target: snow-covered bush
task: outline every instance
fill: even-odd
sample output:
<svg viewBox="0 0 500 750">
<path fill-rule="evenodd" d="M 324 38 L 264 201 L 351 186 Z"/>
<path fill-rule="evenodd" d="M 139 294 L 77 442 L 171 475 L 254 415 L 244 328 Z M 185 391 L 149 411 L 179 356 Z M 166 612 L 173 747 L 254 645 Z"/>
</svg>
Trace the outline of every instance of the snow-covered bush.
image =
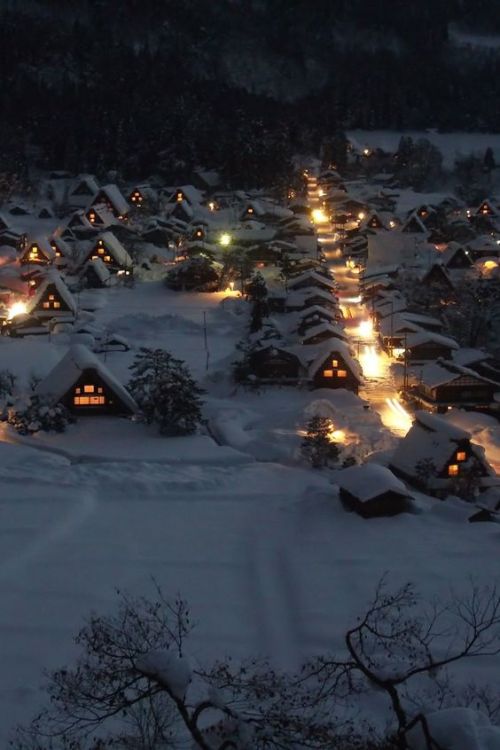
<svg viewBox="0 0 500 750">
<path fill-rule="evenodd" d="M 61 404 L 52 405 L 37 395 L 31 395 L 25 400 L 10 408 L 8 412 L 8 423 L 14 427 L 19 433 L 24 435 L 31 434 L 41 431 L 45 431 L 64 432 L 68 424 L 76 421 L 72 414 Z"/>
<path fill-rule="evenodd" d="M 201 256 L 197 256 L 189 259 L 178 264 L 170 270 L 166 277 L 165 282 L 168 287 L 175 290 L 200 291 L 215 291 L 219 288 L 220 276 L 216 268 L 210 259 Z"/>
<path fill-rule="evenodd" d="M 142 348 L 130 368 L 133 375 L 128 385 L 128 389 L 140 408 L 147 423 L 158 424 L 160 433 L 166 435 L 185 435 L 194 433 L 202 421 L 200 396 L 203 392 L 192 378 L 184 362 L 175 358 L 166 350 Z"/>
</svg>

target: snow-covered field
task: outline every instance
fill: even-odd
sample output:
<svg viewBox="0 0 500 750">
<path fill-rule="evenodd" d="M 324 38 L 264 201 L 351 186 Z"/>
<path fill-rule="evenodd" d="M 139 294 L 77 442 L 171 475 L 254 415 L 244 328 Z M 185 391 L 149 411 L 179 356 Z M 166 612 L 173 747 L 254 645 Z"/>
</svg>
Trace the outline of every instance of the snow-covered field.
<svg viewBox="0 0 500 750">
<path fill-rule="evenodd" d="M 125 381 L 135 348 L 162 345 L 186 361 L 207 391 L 206 412 L 218 443 L 208 436 L 162 440 L 151 428 L 117 419 L 82 420 L 63 435 L 46 435 L 15 443 L 4 427 L 0 449 L 0 744 L 4 745 L 15 722 L 28 720 L 42 699 L 43 670 L 68 662 L 75 654 L 72 637 L 90 611 L 108 612 L 114 608 L 116 587 L 138 594 L 153 593 L 153 577 L 168 596 L 180 593 L 189 600 L 197 626 L 190 649 L 197 660 L 226 655 L 273 654 L 279 665 L 293 667 L 307 654 L 341 646 L 342 632 L 363 609 L 382 573 L 389 572 L 393 584 L 413 580 L 426 595 L 446 596 L 452 586 L 460 593 L 472 578 L 488 583 L 498 566 L 499 527 L 494 524 L 467 524 L 470 505 L 419 498 L 420 514 L 366 521 L 341 509 L 333 475 L 300 467 L 295 457 L 306 418 L 325 398 L 336 427 L 373 450 L 387 450 L 393 438 L 353 394 L 299 393 L 280 389 L 251 393 L 235 389 L 221 373 L 233 356 L 245 317 L 237 300 L 211 295 L 174 294 L 156 282 L 95 294 L 96 322 L 130 339 L 132 352 L 107 355 L 106 364 Z M 15 370 L 44 375 L 67 348 L 64 334 L 47 339 L 0 340 L 0 354 Z M 498 662 L 481 662 L 481 676 L 492 682 L 498 679 Z M 210 359 L 207 374 L 202 312 L 205 312 Z"/>
<path fill-rule="evenodd" d="M 448 169 L 452 169 L 456 158 L 462 156 L 473 154 L 483 157 L 487 147 L 492 147 L 496 161 L 500 160 L 500 134 L 459 132 L 451 133 L 441 133 L 433 129 L 420 131 L 395 131 L 375 130 L 371 131 L 353 130 L 347 132 L 347 137 L 357 146 L 361 149 L 365 147 L 372 148 L 380 148 L 388 152 L 397 151 L 399 141 L 402 135 L 408 136 L 415 140 L 425 138 L 432 142 L 441 152 L 443 156 L 443 166 Z"/>
</svg>

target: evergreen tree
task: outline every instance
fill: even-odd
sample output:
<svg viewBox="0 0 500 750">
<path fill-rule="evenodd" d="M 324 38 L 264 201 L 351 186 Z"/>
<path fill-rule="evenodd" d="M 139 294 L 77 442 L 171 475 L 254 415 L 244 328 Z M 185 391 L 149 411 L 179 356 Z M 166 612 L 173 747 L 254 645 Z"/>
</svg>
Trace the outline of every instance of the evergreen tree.
<svg viewBox="0 0 500 750">
<path fill-rule="evenodd" d="M 157 424 L 161 434 L 170 436 L 191 434 L 195 432 L 202 421 L 200 396 L 203 392 L 192 378 L 184 362 L 175 358 L 167 351 L 160 349 L 141 348 L 130 368 L 133 374 L 128 386 L 129 390 L 141 409 L 147 424 Z"/>
<path fill-rule="evenodd" d="M 266 299 L 268 292 L 265 280 L 260 272 L 256 272 L 251 278 L 245 288 L 246 294 L 249 300 L 254 302 L 257 301 L 262 301 Z"/>
<path fill-rule="evenodd" d="M 485 171 L 489 173 L 496 168 L 496 164 L 493 151 L 491 147 L 488 147 L 486 150 L 483 161 L 483 166 Z"/>
<path fill-rule="evenodd" d="M 307 433 L 302 442 L 301 451 L 303 457 L 310 463 L 313 468 L 324 468 L 334 463 L 338 460 L 340 453 L 338 445 L 331 438 L 333 427 L 331 420 L 328 418 L 320 416 L 315 416 L 307 423 Z"/>
</svg>

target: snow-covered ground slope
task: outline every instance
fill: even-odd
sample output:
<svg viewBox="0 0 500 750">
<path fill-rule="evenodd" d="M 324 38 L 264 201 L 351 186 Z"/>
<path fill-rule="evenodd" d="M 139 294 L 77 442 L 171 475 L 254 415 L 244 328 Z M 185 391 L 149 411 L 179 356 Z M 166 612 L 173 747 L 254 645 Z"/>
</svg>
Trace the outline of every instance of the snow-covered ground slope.
<svg viewBox="0 0 500 750">
<path fill-rule="evenodd" d="M 343 510 L 327 474 L 269 463 L 232 461 L 226 453 L 224 465 L 198 462 L 196 455 L 181 464 L 142 461 L 72 460 L 27 448 L 0 443 L 1 524 L 0 567 L 0 723 L 3 739 L 14 722 L 27 718 L 39 703 L 43 669 L 64 663 L 73 656 L 72 636 L 90 610 L 109 611 L 114 607 L 116 586 L 137 593 L 152 593 L 152 575 L 168 595 L 179 592 L 190 601 L 197 628 L 192 647 L 196 659 L 226 654 L 273 653 L 281 665 L 293 666 L 304 654 L 341 646 L 342 631 L 364 607 L 379 577 L 388 570 L 392 582 L 415 581 L 426 595 L 446 596 L 450 586 L 461 592 L 470 576 L 486 583 L 497 566 L 499 534 L 497 525 L 466 523 L 470 508 L 460 504 L 421 500 L 422 514 L 367 521 Z M 495 680 L 499 667 L 491 659 L 481 664 L 483 678 Z"/>
</svg>

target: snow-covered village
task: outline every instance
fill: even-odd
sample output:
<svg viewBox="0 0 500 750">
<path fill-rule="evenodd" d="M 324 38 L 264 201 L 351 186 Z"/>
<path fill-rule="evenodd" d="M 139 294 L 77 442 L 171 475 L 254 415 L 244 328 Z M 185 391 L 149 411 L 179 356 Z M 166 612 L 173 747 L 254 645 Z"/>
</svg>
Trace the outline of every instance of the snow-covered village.
<svg viewBox="0 0 500 750">
<path fill-rule="evenodd" d="M 217 150 L 198 145 L 189 159 L 179 145 L 133 163 L 119 150 L 92 162 L 83 134 L 59 153 L 30 138 L 4 142 L 0 163 L 0 746 L 17 750 L 182 750 L 500 750 L 500 135 L 494 127 L 425 127 L 409 114 L 404 128 L 352 114 L 350 121 L 273 145 L 261 121 L 242 118 L 255 104 L 238 103 L 247 142 L 221 162 Z M 473 59 L 478 47 L 497 63 L 500 36 L 482 36 L 468 17 L 448 23 L 447 43 Z M 12 1 L 1 36 L 22 10 Z"/>
</svg>

